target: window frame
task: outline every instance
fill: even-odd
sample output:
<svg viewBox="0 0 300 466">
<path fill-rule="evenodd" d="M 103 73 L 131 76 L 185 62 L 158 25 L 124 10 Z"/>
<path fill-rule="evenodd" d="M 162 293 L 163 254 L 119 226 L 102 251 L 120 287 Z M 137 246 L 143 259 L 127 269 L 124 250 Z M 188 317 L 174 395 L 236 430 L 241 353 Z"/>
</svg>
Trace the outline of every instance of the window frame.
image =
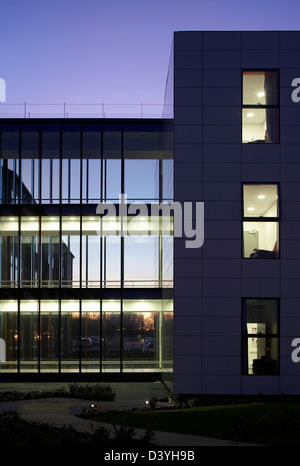
<svg viewBox="0 0 300 466">
<path fill-rule="evenodd" d="M 241 197 L 242 201 L 241 210 L 242 221 L 241 230 L 241 253 L 242 259 L 248 260 L 253 258 L 249 257 L 244 257 L 244 222 L 267 223 L 278 223 L 278 232 L 277 247 L 278 249 L 276 257 L 263 258 L 257 257 L 254 259 L 274 259 L 280 259 L 280 254 L 281 246 L 280 248 L 281 228 L 281 214 L 280 201 L 281 197 L 280 192 L 280 184 L 277 182 L 243 182 L 241 188 Z M 263 217 L 245 216 L 244 205 L 244 185 L 255 186 L 259 186 L 264 185 L 277 187 L 277 217 Z"/>
<path fill-rule="evenodd" d="M 241 376 L 280 376 L 280 340 L 280 298 L 272 297 L 244 297 L 241 301 Z M 248 345 L 249 339 L 253 339 L 253 335 L 248 333 L 247 328 L 248 321 L 247 306 L 247 300 L 257 300 L 264 301 L 271 300 L 276 302 L 277 320 L 277 333 L 266 333 L 262 335 L 258 334 L 255 334 L 255 338 L 262 339 L 277 339 L 277 350 L 276 371 L 273 373 L 264 373 L 258 374 L 253 372 L 249 374 L 249 362 L 245 369 L 245 364 L 248 360 L 248 353 L 249 349 Z M 246 309 L 245 315 L 244 313 L 244 309 Z M 245 359 L 247 354 L 247 360 Z"/>
<path fill-rule="evenodd" d="M 242 144 L 252 143 L 250 142 L 243 142 L 243 110 L 248 109 L 272 109 L 277 110 L 277 133 L 276 142 L 269 143 L 272 145 L 276 144 L 274 145 L 280 144 L 280 70 L 276 68 L 260 68 L 262 69 L 256 68 L 252 69 L 246 68 L 241 69 L 241 140 Z M 277 105 L 257 104 L 258 105 L 252 104 L 244 104 L 243 98 L 243 94 L 244 88 L 243 81 L 244 73 L 248 73 L 246 72 L 252 73 L 273 72 L 277 73 Z"/>
</svg>

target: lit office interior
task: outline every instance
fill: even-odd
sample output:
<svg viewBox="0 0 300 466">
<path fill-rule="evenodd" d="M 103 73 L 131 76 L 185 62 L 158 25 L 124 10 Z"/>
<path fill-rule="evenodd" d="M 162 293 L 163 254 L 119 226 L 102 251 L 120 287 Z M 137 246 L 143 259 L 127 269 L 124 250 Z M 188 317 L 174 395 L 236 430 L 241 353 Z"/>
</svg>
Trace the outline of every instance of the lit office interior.
<svg viewBox="0 0 300 466">
<path fill-rule="evenodd" d="M 253 184 L 244 184 L 243 189 L 243 257 L 248 258 L 279 258 L 279 212 L 278 185 L 270 184 L 261 185 Z"/>
<path fill-rule="evenodd" d="M 242 349 L 242 373 L 250 375 L 273 375 L 278 374 L 279 370 L 279 304 L 277 299 L 245 299 L 243 302 L 243 308 L 242 312 L 243 322 Z"/>
<path fill-rule="evenodd" d="M 100 300 L 42 300 L 1 300 L 0 305 L 0 350 L 1 372 L 105 372 L 160 371 L 164 368 L 172 368 L 172 331 L 173 317 L 172 300 L 122 300 L 118 299 Z"/>
<path fill-rule="evenodd" d="M 279 99 L 278 76 L 278 71 L 243 71 L 243 96 L 242 119 L 242 143 L 279 143 Z"/>
</svg>

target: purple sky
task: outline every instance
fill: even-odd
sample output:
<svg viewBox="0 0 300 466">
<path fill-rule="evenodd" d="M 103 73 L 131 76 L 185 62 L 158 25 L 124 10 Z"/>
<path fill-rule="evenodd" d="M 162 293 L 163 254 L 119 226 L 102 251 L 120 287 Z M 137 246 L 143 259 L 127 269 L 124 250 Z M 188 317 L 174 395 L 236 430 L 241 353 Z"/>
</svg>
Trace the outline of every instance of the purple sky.
<svg viewBox="0 0 300 466">
<path fill-rule="evenodd" d="M 299 30 L 300 4 L 299 0 L 210 0 L 206 1 L 198 0 L 0 0 L 0 77 L 6 81 L 6 103 L 30 103 L 90 103 L 94 102 L 117 103 L 150 103 L 159 104 L 163 102 L 173 30 Z"/>
</svg>

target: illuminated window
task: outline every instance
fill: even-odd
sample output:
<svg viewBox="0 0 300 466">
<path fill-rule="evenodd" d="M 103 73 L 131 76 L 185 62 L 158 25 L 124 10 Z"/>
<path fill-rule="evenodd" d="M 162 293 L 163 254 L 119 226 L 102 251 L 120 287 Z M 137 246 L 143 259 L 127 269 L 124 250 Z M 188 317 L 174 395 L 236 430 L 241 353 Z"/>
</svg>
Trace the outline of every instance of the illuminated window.
<svg viewBox="0 0 300 466">
<path fill-rule="evenodd" d="M 278 185 L 268 185 L 245 184 L 243 187 L 243 258 L 279 258 L 279 219 L 278 196 Z"/>
<path fill-rule="evenodd" d="M 279 337 L 278 314 L 278 299 L 245 299 L 243 302 L 243 324 L 242 347 L 242 374 L 267 375 L 274 375 L 278 373 Z"/>
<path fill-rule="evenodd" d="M 243 71 L 243 97 L 242 120 L 242 143 L 279 143 L 279 102 L 278 79 L 278 71 Z"/>
</svg>

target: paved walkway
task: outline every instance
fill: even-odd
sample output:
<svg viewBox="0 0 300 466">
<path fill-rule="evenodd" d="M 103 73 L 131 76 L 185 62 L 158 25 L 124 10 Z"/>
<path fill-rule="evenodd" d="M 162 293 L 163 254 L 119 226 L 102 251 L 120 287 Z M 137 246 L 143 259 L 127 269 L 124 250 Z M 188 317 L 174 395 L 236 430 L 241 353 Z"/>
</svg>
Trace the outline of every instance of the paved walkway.
<svg viewBox="0 0 300 466">
<path fill-rule="evenodd" d="M 76 430 L 83 432 L 90 432 L 94 426 L 99 426 L 100 422 L 95 422 L 77 417 L 83 410 L 89 407 L 92 403 L 104 409 L 109 407 L 127 409 L 144 407 L 145 400 L 149 399 L 155 395 L 158 397 L 162 397 L 167 394 L 164 385 L 159 383 L 126 383 L 112 384 L 116 391 L 116 399 L 112 402 L 103 402 L 64 398 L 52 398 L 0 403 L 0 412 L 11 410 L 15 410 L 21 418 L 30 422 L 42 422 L 59 427 L 72 425 Z M 160 446 L 248 446 L 249 444 L 205 437 L 156 431 L 153 443 Z M 13 389 L 25 391 L 36 390 L 36 384 L 14 384 Z M 135 428 L 137 438 L 143 434 L 145 430 Z M 12 389 L 5 384 L 0 384 L 0 391 Z M 112 430 L 114 426 L 104 423 L 100 423 L 106 428 Z M 49 388 L 49 385 L 39 384 L 39 389 L 43 389 Z M 51 389 L 56 388 L 51 383 Z M 63 385 L 58 384 L 59 388 Z"/>
</svg>

